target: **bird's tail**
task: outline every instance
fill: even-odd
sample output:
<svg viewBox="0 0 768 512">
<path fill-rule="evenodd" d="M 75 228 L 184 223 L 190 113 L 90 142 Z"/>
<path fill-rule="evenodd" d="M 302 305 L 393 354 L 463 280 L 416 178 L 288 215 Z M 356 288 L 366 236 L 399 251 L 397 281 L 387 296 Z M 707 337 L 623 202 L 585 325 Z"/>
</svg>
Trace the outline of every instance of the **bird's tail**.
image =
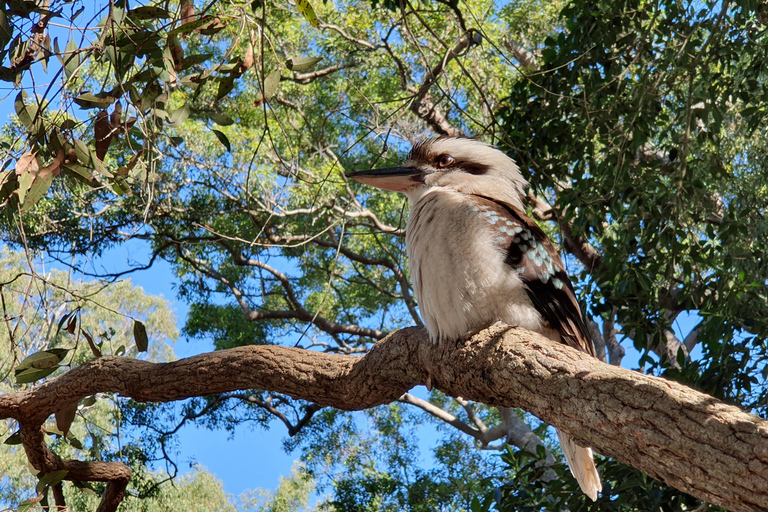
<svg viewBox="0 0 768 512">
<path fill-rule="evenodd" d="M 556 429 L 560 441 L 561 447 L 571 472 L 578 482 L 581 490 L 595 502 L 597 499 L 598 493 L 602 490 L 602 486 L 599 474 L 594 463 L 592 448 L 585 448 L 578 445 L 565 433 L 558 429 Z"/>
</svg>

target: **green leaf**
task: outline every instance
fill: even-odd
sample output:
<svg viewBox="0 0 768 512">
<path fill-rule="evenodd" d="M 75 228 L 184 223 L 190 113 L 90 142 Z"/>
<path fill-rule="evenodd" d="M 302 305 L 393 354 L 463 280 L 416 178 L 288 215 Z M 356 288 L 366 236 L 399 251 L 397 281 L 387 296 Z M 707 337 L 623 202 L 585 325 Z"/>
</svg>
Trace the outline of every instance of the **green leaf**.
<svg viewBox="0 0 768 512">
<path fill-rule="evenodd" d="M 264 89 L 263 94 L 265 100 L 269 100 L 277 92 L 280 82 L 280 70 L 276 70 L 266 77 L 264 83 Z"/>
<path fill-rule="evenodd" d="M 218 130 L 214 129 L 212 129 L 213 132 L 220 142 L 224 145 L 228 152 L 231 152 L 231 147 L 230 142 L 227 137 L 224 133 Z"/>
<path fill-rule="evenodd" d="M 77 44 L 73 38 L 68 43 L 65 49 L 64 63 L 65 75 L 68 81 L 80 66 L 80 61 L 79 54 L 75 53 L 78 49 Z"/>
<path fill-rule="evenodd" d="M 165 19 L 170 19 L 171 17 L 170 13 L 165 9 L 159 7 L 149 6 L 141 6 L 129 11 L 128 16 L 134 19 L 144 20 Z"/>
<path fill-rule="evenodd" d="M 27 211 L 35 205 L 45 194 L 49 189 L 53 181 L 54 177 L 52 173 L 48 173 L 42 177 L 35 180 L 29 188 L 24 198 L 19 193 L 19 199 L 22 204 L 22 210 Z M 22 178 L 28 175 L 30 173 L 27 173 L 20 178 L 20 183 Z"/>
<path fill-rule="evenodd" d="M 685 351 L 684 351 L 682 346 L 678 348 L 676 356 L 676 359 L 678 366 L 682 368 L 685 365 L 686 357 Z"/>
<path fill-rule="evenodd" d="M 310 71 L 316 64 L 323 59 L 320 57 L 299 57 L 297 58 L 293 58 L 286 61 L 285 64 L 288 69 L 298 73 Z"/>
<path fill-rule="evenodd" d="M 217 99 L 220 99 L 224 97 L 234 88 L 235 76 L 234 74 L 230 74 L 220 79 L 217 94 Z"/>
<path fill-rule="evenodd" d="M 146 352 L 148 349 L 148 338 L 145 325 L 139 320 L 134 320 L 133 329 L 134 338 L 137 348 L 139 352 Z"/>
<path fill-rule="evenodd" d="M 68 474 L 68 470 L 59 470 L 43 475 L 36 486 L 36 490 L 41 494 L 45 488 L 49 486 L 54 486 L 62 481 L 67 474 Z"/>
<path fill-rule="evenodd" d="M 182 25 L 168 32 L 169 35 L 182 34 L 186 34 L 190 33 L 199 28 L 209 24 L 215 21 L 215 17 L 210 15 L 206 15 L 199 19 Z"/>
<path fill-rule="evenodd" d="M 19 503 L 18 507 L 17 512 L 26 512 L 34 507 L 38 506 L 39 498 L 35 498 L 33 499 L 28 499 L 23 501 Z"/>
<path fill-rule="evenodd" d="M 101 96 L 90 93 L 84 93 L 75 98 L 74 101 L 83 108 L 87 109 L 96 108 L 105 109 L 116 101 L 117 97 L 106 95 Z"/>
<path fill-rule="evenodd" d="M 93 176 L 89 169 L 79 164 L 75 163 L 65 163 L 62 167 L 64 172 L 68 175 L 74 177 L 87 184 L 93 184 Z"/>
<path fill-rule="evenodd" d="M 95 395 L 91 395 L 82 400 L 82 403 L 81 401 L 83 407 L 89 407 L 95 404 L 97 400 L 96 396 Z"/>
<path fill-rule="evenodd" d="M 228 126 L 234 124 L 234 120 L 227 116 L 226 115 L 214 112 L 207 112 L 206 115 L 215 123 L 221 126 Z"/>
<path fill-rule="evenodd" d="M 34 180 L 34 173 L 27 172 L 18 177 L 18 194 L 19 202 L 23 204 L 25 203 L 27 193 L 30 189 Z"/>
<path fill-rule="evenodd" d="M 309 0 L 297 0 L 296 5 L 299 11 L 309 22 L 314 28 L 319 28 L 319 22 L 314 10 Z"/>
<path fill-rule="evenodd" d="M 186 56 L 182 62 L 181 70 L 184 70 L 194 65 L 201 64 L 209 60 L 214 54 L 195 54 L 193 55 Z"/>
<path fill-rule="evenodd" d="M 69 431 L 66 435 L 65 438 L 70 445 L 79 450 L 85 449 L 82 443 L 82 442 Z"/>
<path fill-rule="evenodd" d="M 8 42 L 10 42 L 13 38 L 13 32 L 11 27 L 8 22 L 7 17 L 4 10 L 0 8 L 0 48 L 5 48 Z"/>
<path fill-rule="evenodd" d="M 10 445 L 20 445 L 22 441 L 21 440 L 20 430 L 18 431 L 17 431 L 6 439 L 3 444 Z"/>
<path fill-rule="evenodd" d="M 25 103 L 25 99 L 27 98 L 27 92 L 22 89 L 17 96 L 14 103 L 15 111 L 20 121 L 27 129 L 31 128 L 33 120 L 31 113 L 28 107 Z"/>
<path fill-rule="evenodd" d="M 171 115 L 171 121 L 175 124 L 181 124 L 186 121 L 190 114 L 190 108 L 188 103 L 185 103 L 183 106 L 175 110 Z"/>
<path fill-rule="evenodd" d="M 50 349 L 34 353 L 28 356 L 21 361 L 15 370 L 17 373 L 22 370 L 29 369 L 45 369 L 55 367 L 58 363 L 62 361 L 69 351 L 68 349 L 55 348 L 57 349 Z"/>
<path fill-rule="evenodd" d="M 84 142 L 80 139 L 76 139 L 74 142 L 74 150 L 77 157 L 80 162 L 85 166 L 89 168 L 93 168 L 93 162 L 90 150 Z"/>
<path fill-rule="evenodd" d="M 49 375 L 55 371 L 58 367 L 58 365 L 53 367 L 44 369 L 39 369 L 31 368 L 25 369 L 20 371 L 16 370 L 15 374 L 16 384 L 32 383 Z"/>
<path fill-rule="evenodd" d="M 21 69 L 17 69 L 13 70 L 2 66 L 0 66 L 0 80 L 8 82 L 15 82 L 22 71 Z"/>
</svg>

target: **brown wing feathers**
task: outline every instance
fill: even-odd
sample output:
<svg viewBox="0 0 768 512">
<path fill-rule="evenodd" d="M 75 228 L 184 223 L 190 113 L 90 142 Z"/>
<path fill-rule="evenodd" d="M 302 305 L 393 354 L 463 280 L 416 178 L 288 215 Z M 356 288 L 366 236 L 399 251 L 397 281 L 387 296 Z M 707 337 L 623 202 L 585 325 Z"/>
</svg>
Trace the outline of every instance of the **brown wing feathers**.
<svg viewBox="0 0 768 512">
<path fill-rule="evenodd" d="M 497 233 L 497 240 L 507 251 L 506 263 L 515 269 L 527 288 L 528 295 L 534 306 L 551 327 L 558 331 L 564 343 L 595 356 L 595 352 L 572 285 L 557 251 L 550 240 L 537 224 L 523 212 L 513 206 L 481 196 L 473 196 L 476 206 L 472 208 L 485 217 Z"/>
</svg>

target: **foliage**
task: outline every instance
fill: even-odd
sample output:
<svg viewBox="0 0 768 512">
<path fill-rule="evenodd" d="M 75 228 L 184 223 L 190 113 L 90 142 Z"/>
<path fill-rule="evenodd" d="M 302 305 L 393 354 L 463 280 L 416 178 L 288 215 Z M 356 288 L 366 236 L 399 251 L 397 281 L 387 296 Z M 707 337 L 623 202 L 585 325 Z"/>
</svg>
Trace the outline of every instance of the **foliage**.
<svg viewBox="0 0 768 512">
<path fill-rule="evenodd" d="M 27 260 L 24 254 L 0 247 L 0 292 L 6 318 L 12 319 L 0 333 L 0 344 L 14 348 L 4 352 L 0 360 L 4 378 L 0 383 L 0 389 L 4 394 L 28 385 L 16 385 L 11 368 L 27 355 L 45 348 L 67 347 L 69 351 L 63 362 L 69 367 L 95 357 L 84 337 L 88 334 L 105 354 L 125 352 L 135 358 L 139 354 L 133 342 L 133 317 L 143 318 L 151 342 L 148 356 L 157 361 L 174 357 L 169 345 L 178 335 L 174 318 L 166 301 L 161 298 L 149 296 L 126 280 L 109 285 L 103 282 L 75 280 L 70 272 L 56 269 L 45 272 Z M 157 485 L 168 476 L 146 468 L 147 456 L 138 440 L 115 428 L 121 420 L 122 401 L 113 395 L 88 398 L 80 403 L 66 428 L 62 427 L 58 414 L 46 424 L 51 448 L 60 456 L 108 460 L 122 457 L 131 464 L 135 473 L 124 510 L 149 511 L 181 506 L 186 510 L 235 510 L 227 501 L 221 483 L 201 468 L 176 480 L 175 486 Z M 0 453 L 0 469 L 3 475 L 0 490 L 0 503 L 16 507 L 28 499 L 39 480 L 28 467 L 23 449 L 11 439 L 17 426 L 5 420 L 0 426 L 0 435 L 5 443 Z M 103 486 L 86 484 L 82 487 L 65 487 L 66 502 L 75 510 L 95 510 Z M 60 318 L 73 320 L 60 324 Z"/>
<path fill-rule="evenodd" d="M 279 343 L 335 353 L 362 354 L 389 331 L 420 322 L 409 281 L 404 247 L 405 199 L 348 183 L 345 171 L 397 162 L 414 140 L 434 133 L 475 135 L 510 151 L 533 186 L 530 212 L 565 249 L 570 272 L 588 312 L 597 318 L 595 342 L 611 363 L 620 363 L 626 348 L 640 351 L 639 368 L 678 380 L 766 417 L 767 248 L 766 115 L 766 18 L 764 2 L 516 1 L 324 2 L 151 2 L 145 5 L 52 1 L 46 9 L 31 2 L 7 2 L 0 23 L 3 63 L 0 79 L 17 83 L 16 117 L 3 128 L 4 170 L 0 176 L 2 239 L 80 268 L 112 247 L 139 240 L 152 251 L 147 266 L 162 258 L 172 265 L 179 298 L 191 306 L 183 333 L 193 340 L 212 340 L 217 349 L 253 344 Z M 706 505 L 610 460 L 599 461 L 608 489 L 595 505 L 585 500 L 559 458 L 556 444 L 536 418 L 502 412 L 433 393 L 354 416 L 270 393 L 254 391 L 189 400 L 182 407 L 119 402 L 119 426 L 141 434 L 122 452 L 139 474 L 134 483 L 141 495 L 167 492 L 143 466 L 164 453 L 176 428 L 185 421 L 228 430 L 277 418 L 289 429 L 285 448 L 299 450 L 307 472 L 295 472 L 266 503 L 247 498 L 243 506 L 266 510 L 306 506 L 312 477 L 332 510 L 684 510 Z M 104 311 L 76 301 L 58 314 L 75 311 L 80 344 L 63 362 L 76 364 L 91 356 L 80 327 L 104 343 L 105 352 L 133 351 L 133 323 L 99 320 Z M 31 352 L 65 345 L 45 334 L 52 321 L 14 337 L 7 373 Z M 533 432 L 541 441 L 534 457 L 507 447 L 525 445 L 512 432 Z M 132 293 L 126 283 L 101 289 L 106 301 Z M 464 434 L 429 412 L 436 407 L 462 424 Z M 148 318 L 149 350 L 158 350 Z M 424 445 L 432 430 L 440 433 L 434 445 Z M 677 323 L 688 316 L 696 324 L 681 329 Z M 57 33 L 58 23 L 74 29 Z"/>
<path fill-rule="evenodd" d="M 582 268 L 582 280 L 590 279 L 588 294 L 592 313 L 607 318 L 612 314 L 638 349 L 648 351 L 662 343 L 680 312 L 697 312 L 702 318 L 694 340 L 705 353 L 700 361 L 687 361 L 688 345 L 678 357 L 676 345 L 662 355 L 661 367 L 674 366 L 665 374 L 765 415 L 766 388 L 757 377 L 766 359 L 767 316 L 765 210 L 768 200 L 764 155 L 766 94 L 756 84 L 765 81 L 766 33 L 751 2 L 708 4 L 671 2 L 602 2 L 584 10 L 575 2 L 562 11 L 567 29 L 546 40 L 540 73 L 516 84 L 502 113 L 517 158 L 540 190 L 557 190 L 555 207 L 564 220 L 573 223 L 573 233 L 600 249 L 599 268 Z"/>
<path fill-rule="evenodd" d="M 295 463 L 288 477 L 281 477 L 279 486 L 273 493 L 262 489 L 248 492 L 240 497 L 241 510 L 257 512 L 292 512 L 318 510 L 314 507 L 308 507 L 311 495 L 315 488 L 314 480 L 311 475 L 306 472 L 301 464 Z"/>
</svg>

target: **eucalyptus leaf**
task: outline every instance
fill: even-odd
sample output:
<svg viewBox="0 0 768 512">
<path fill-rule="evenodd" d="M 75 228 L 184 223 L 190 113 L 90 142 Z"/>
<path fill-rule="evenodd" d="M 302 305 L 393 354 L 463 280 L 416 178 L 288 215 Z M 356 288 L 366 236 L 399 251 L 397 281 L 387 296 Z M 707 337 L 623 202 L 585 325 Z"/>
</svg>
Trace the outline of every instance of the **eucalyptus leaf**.
<svg viewBox="0 0 768 512">
<path fill-rule="evenodd" d="M 148 338 L 145 325 L 140 320 L 134 320 L 133 324 L 133 328 L 134 340 L 136 344 L 137 348 L 139 352 L 146 352 L 148 349 Z"/>
<path fill-rule="evenodd" d="M 219 141 L 224 145 L 228 152 L 231 152 L 231 145 L 229 140 L 227 136 L 222 132 L 218 130 L 214 129 L 212 129 L 212 131 Z"/>
<path fill-rule="evenodd" d="M 288 69 L 300 73 L 307 72 L 314 68 L 315 65 L 323 59 L 320 57 L 299 57 L 287 60 L 285 64 Z"/>
</svg>

